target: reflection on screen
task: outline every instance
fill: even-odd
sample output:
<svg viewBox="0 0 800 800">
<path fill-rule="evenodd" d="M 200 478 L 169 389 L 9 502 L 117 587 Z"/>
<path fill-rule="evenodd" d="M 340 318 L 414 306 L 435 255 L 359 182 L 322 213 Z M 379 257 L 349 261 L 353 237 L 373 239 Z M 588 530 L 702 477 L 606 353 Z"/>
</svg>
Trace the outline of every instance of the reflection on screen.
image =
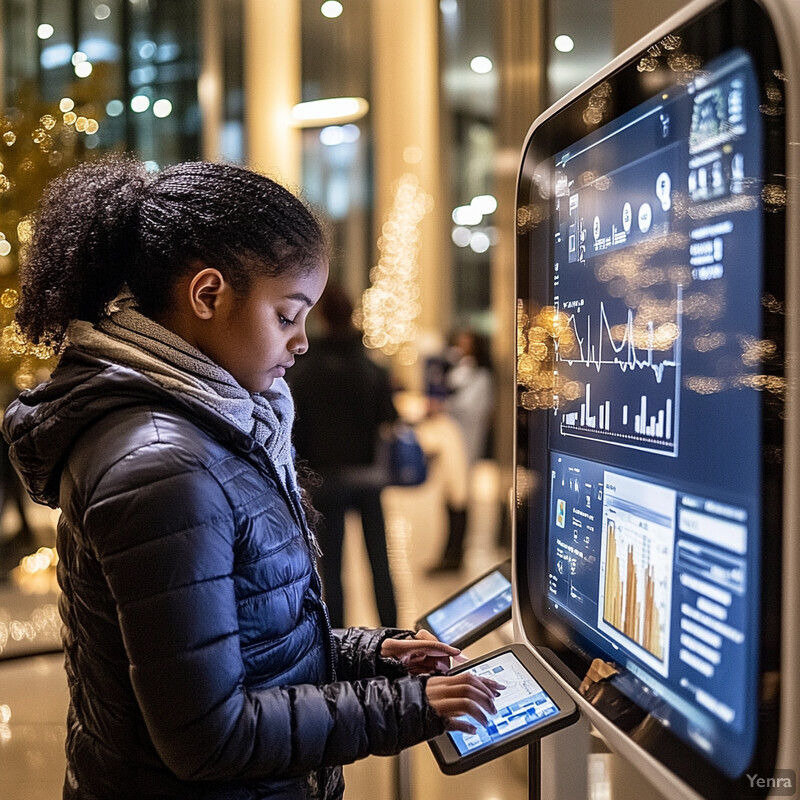
<svg viewBox="0 0 800 800">
<path fill-rule="evenodd" d="M 478 725 L 476 734 L 449 733 L 459 753 L 466 754 L 528 729 L 559 711 L 552 699 L 512 653 L 506 652 L 477 666 L 469 671 L 481 677 L 491 678 L 506 687 L 495 700 L 497 712 L 489 721 L 486 727 Z"/>
<path fill-rule="evenodd" d="M 754 681 L 757 673 L 758 564 L 760 525 L 760 400 L 757 383 L 761 355 L 762 132 L 755 75 L 749 56 L 737 49 L 707 65 L 699 78 L 656 97 L 557 154 L 551 167 L 555 194 L 550 299 L 559 330 L 553 345 L 558 384 L 549 418 L 549 492 L 548 563 L 550 608 L 637 679 L 622 687 L 677 734 L 732 775 L 747 765 L 752 745 Z"/>
<path fill-rule="evenodd" d="M 473 585 L 469 590 L 458 596 L 429 615 L 428 620 L 433 633 L 442 641 L 447 642 L 456 641 L 510 608 L 512 600 L 512 585 L 498 570 L 491 573 Z"/>
</svg>

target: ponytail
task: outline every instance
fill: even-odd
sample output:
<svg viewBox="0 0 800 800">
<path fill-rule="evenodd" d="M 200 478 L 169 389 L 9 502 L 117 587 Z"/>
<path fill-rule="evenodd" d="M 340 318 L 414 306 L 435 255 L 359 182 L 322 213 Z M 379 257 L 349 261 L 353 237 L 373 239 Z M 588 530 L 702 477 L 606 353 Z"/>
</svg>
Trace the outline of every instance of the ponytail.
<svg viewBox="0 0 800 800">
<path fill-rule="evenodd" d="M 130 156 L 112 155 L 77 166 L 58 177 L 45 190 L 34 220 L 34 235 L 21 269 L 21 300 L 15 317 L 22 331 L 32 342 L 61 348 L 69 323 L 78 318 L 95 323 L 104 315 L 107 305 L 126 286 L 132 293 L 142 313 L 155 318 L 171 306 L 176 280 L 199 262 L 218 269 L 240 295 L 246 293 L 255 277 L 299 273 L 314 268 L 327 249 L 324 232 L 314 214 L 291 192 L 265 176 L 235 165 L 206 162 L 184 162 L 150 175 L 142 162 Z"/>
<path fill-rule="evenodd" d="M 141 195 L 146 189 L 148 178 L 144 165 L 133 159 L 116 156 L 82 164 L 64 173 L 47 186 L 34 219 L 34 236 L 21 267 L 21 301 L 15 317 L 24 334 L 33 342 L 59 347 L 69 324 L 74 319 L 98 320 L 106 305 L 123 287 L 129 263 L 136 253 L 137 206 Z"/>
</svg>

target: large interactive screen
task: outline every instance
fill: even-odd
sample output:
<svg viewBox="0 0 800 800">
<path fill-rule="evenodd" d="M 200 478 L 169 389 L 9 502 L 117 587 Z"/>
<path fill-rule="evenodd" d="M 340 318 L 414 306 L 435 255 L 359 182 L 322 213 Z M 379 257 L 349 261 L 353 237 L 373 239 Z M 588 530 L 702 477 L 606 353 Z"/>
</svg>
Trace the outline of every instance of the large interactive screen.
<svg viewBox="0 0 800 800">
<path fill-rule="evenodd" d="M 634 58 L 534 127 L 526 147 L 517 200 L 518 248 L 517 586 L 522 589 L 523 623 L 531 642 L 546 636 L 561 656 L 559 666 L 593 705 L 635 741 L 706 796 L 754 796 L 745 776 L 747 768 L 769 766 L 770 720 L 762 711 L 764 678 L 775 671 L 780 557 L 785 203 L 782 69 L 772 27 L 758 3 L 736 0 L 716 4 L 640 52 Z M 603 664 L 602 681 L 585 680 L 592 664 Z"/>
</svg>

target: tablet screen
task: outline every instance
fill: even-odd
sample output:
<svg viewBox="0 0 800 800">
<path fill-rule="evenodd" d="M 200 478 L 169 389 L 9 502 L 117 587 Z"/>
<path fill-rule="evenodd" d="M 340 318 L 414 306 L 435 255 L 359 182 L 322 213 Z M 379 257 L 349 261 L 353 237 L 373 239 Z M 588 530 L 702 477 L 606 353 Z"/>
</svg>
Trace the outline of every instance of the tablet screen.
<svg viewBox="0 0 800 800">
<path fill-rule="evenodd" d="M 493 571 L 477 582 L 466 591 L 430 614 L 426 620 L 432 631 L 442 642 L 456 642 L 465 635 L 484 624 L 499 614 L 509 609 L 512 601 L 512 589 L 510 581 L 499 571 Z"/>
<path fill-rule="evenodd" d="M 544 720 L 557 714 L 560 710 L 553 700 L 512 652 L 506 651 L 468 670 L 481 677 L 490 678 L 505 686 L 495 701 L 497 712 L 489 721 L 487 728 L 479 725 L 475 735 L 454 731 L 447 733 L 461 756 L 474 752 L 508 737 L 529 730 Z"/>
</svg>

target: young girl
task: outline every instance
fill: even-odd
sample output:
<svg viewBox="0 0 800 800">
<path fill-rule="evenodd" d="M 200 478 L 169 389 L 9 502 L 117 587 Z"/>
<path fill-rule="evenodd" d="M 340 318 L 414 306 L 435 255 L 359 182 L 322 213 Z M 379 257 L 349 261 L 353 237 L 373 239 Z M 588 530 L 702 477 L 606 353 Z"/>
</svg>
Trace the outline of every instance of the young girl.
<svg viewBox="0 0 800 800">
<path fill-rule="evenodd" d="M 297 197 L 267 178 L 239 167 L 197 162 L 181 164 L 151 175 L 134 159 L 115 157 L 80 166 L 53 182 L 44 195 L 23 272 L 18 324 L 32 342 L 50 342 L 62 355 L 50 381 L 22 395 L 7 411 L 3 426 L 13 460 L 34 500 L 61 509 L 57 541 L 66 666 L 71 699 L 67 725 L 65 798 L 287 799 L 342 797 L 341 765 L 372 754 L 391 754 L 451 729 L 475 730 L 464 714 L 484 724 L 498 685 L 469 676 L 438 676 L 457 652 L 428 635 L 393 629 L 331 631 L 315 566 L 315 539 L 308 525 L 292 460 L 293 405 L 283 375 L 307 348 L 304 321 L 324 290 L 328 271 L 323 232 Z"/>
</svg>

